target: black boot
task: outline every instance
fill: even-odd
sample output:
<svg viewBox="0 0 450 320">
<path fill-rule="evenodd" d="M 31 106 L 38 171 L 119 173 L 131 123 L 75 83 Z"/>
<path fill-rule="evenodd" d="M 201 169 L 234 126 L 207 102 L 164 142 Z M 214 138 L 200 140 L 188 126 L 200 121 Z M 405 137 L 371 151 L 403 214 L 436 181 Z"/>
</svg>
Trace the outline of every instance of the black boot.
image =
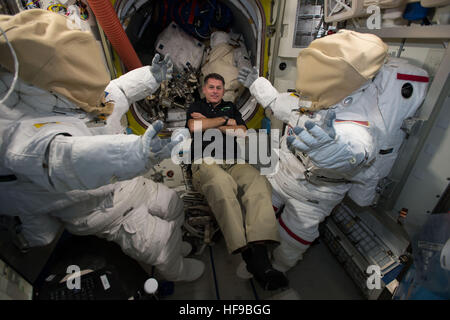
<svg viewBox="0 0 450 320">
<path fill-rule="evenodd" d="M 247 265 L 247 270 L 252 273 L 256 281 L 266 290 L 275 290 L 284 287 L 288 286 L 288 280 L 283 273 L 273 268 L 269 259 L 266 245 L 262 244 L 254 244 L 242 252 L 242 256 Z"/>
</svg>

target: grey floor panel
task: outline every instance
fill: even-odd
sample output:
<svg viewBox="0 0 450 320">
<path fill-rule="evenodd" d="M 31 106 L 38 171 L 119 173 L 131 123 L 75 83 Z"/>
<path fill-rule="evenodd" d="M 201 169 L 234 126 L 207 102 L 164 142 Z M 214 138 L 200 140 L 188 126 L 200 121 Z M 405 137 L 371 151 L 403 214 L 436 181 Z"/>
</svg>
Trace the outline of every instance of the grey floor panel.
<svg viewBox="0 0 450 320">
<path fill-rule="evenodd" d="M 324 244 L 320 242 L 312 246 L 306 253 L 303 260 L 290 270 L 286 274 L 290 282 L 289 288 L 272 291 L 265 291 L 253 280 L 253 288 L 250 280 L 240 279 L 236 274 L 236 270 L 241 260 L 241 256 L 228 254 L 222 237 L 212 247 L 219 296 L 221 300 L 256 300 L 283 299 L 290 300 L 294 299 L 311 300 L 360 300 L 364 298 L 347 273 Z M 205 263 L 205 273 L 199 280 L 189 283 L 175 283 L 174 294 L 166 298 L 172 300 L 190 299 L 197 300 L 216 300 L 217 296 L 210 256 L 209 248 L 206 248 L 200 256 L 192 255 L 192 257 L 200 259 Z"/>
<path fill-rule="evenodd" d="M 165 298 L 168 300 L 180 300 L 184 299 L 203 300 L 217 300 L 218 296 L 222 300 L 254 300 L 255 298 L 251 285 L 249 281 L 241 279 L 236 276 L 236 269 L 241 260 L 240 255 L 230 255 L 227 251 L 223 239 L 218 239 L 220 240 L 212 245 L 212 254 L 214 261 L 214 265 L 217 283 L 217 292 L 216 289 L 216 284 L 214 280 L 214 274 L 210 256 L 210 249 L 206 248 L 201 255 L 192 254 L 191 257 L 201 260 L 205 263 L 205 272 L 198 281 L 190 282 L 181 282 L 175 283 L 174 294 Z"/>
<path fill-rule="evenodd" d="M 319 243 L 312 246 L 305 254 L 303 260 L 299 261 L 296 266 L 287 272 L 287 276 L 290 281 L 290 287 L 295 289 L 303 300 L 359 300 L 364 298 L 355 284 L 337 260 L 323 243 Z"/>
<path fill-rule="evenodd" d="M 236 269 L 242 259 L 240 255 L 232 255 L 228 253 L 225 243 L 221 238 L 213 248 L 213 255 L 217 278 L 218 287 L 220 298 L 224 300 L 254 300 L 254 295 L 251 286 L 248 280 L 238 278 L 236 274 Z"/>
<path fill-rule="evenodd" d="M 174 293 L 171 295 L 166 297 L 165 299 L 170 300 L 182 300 L 186 299 L 191 300 L 216 300 L 216 295 L 214 283 L 214 279 L 213 272 L 211 266 L 210 258 L 208 248 L 206 248 L 200 256 L 193 255 L 190 257 L 202 260 L 205 264 L 205 271 L 203 275 L 197 280 L 193 282 L 176 282 L 174 288 Z"/>
<path fill-rule="evenodd" d="M 284 290 L 268 291 L 263 290 L 256 281 L 240 279 L 235 272 L 242 260 L 241 255 L 232 255 L 227 252 L 224 238 L 219 236 L 215 243 L 211 246 L 217 283 L 217 289 L 221 300 L 255 300 L 282 299 L 289 300 L 293 299 L 310 300 L 356 300 L 365 298 L 341 265 L 323 242 L 316 243 L 306 252 L 303 260 L 299 261 L 297 265 L 286 273 L 289 280 L 289 287 Z M 216 287 L 210 253 L 210 248 L 206 247 L 200 255 L 191 254 L 192 258 L 201 259 L 205 264 L 205 271 L 201 278 L 193 282 L 174 282 L 174 293 L 163 298 L 169 300 L 217 300 Z M 94 237 L 74 237 L 65 240 L 75 248 L 70 250 L 72 256 L 80 258 L 85 256 L 93 250 L 91 242 L 100 246 L 115 245 Z M 136 279 L 126 280 L 130 283 L 128 292 L 133 292 L 134 285 L 142 282 L 146 275 L 142 272 L 131 271 L 130 277 Z M 104 253 L 105 257 L 111 258 L 111 263 L 119 265 L 119 261 L 130 259 L 124 256 L 117 245 L 115 254 Z M 23 256 L 30 258 L 34 256 L 33 251 Z M 42 267 L 35 264 L 30 264 L 38 270 L 42 270 Z M 4 246 L 0 246 L 2 253 L 7 253 Z M 19 265 L 23 265 L 22 261 L 14 261 Z M 95 260 L 87 258 L 92 264 Z M 163 278 L 155 274 L 156 279 Z M 79 251 L 84 254 L 75 254 Z M 15 254 L 13 257 L 22 255 Z M 61 260 L 59 264 L 65 262 Z"/>
</svg>

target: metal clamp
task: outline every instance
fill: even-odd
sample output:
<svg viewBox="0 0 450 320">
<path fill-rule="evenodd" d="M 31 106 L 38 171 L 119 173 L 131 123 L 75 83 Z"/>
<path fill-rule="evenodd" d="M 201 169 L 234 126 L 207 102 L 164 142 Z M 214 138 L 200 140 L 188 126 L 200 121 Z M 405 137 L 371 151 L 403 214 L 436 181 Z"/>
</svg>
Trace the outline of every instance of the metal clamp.
<svg viewBox="0 0 450 320">
<path fill-rule="evenodd" d="M 425 121 L 422 119 L 411 117 L 404 120 L 401 126 L 401 128 L 407 135 L 408 136 L 412 135 L 416 135 L 422 127 Z"/>
<path fill-rule="evenodd" d="M 25 238 L 22 233 L 22 224 L 19 217 L 15 216 L 14 217 L 10 216 L 0 215 L 0 228 L 5 228 L 9 232 L 11 239 L 13 243 L 22 253 L 26 253 L 30 248 L 30 246 L 28 242 Z"/>
</svg>

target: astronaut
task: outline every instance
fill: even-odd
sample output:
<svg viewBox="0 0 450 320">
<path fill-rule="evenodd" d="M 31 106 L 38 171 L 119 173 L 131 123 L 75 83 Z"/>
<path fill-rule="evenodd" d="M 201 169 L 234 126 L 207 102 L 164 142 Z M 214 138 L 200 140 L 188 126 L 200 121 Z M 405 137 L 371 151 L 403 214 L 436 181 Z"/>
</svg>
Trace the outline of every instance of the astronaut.
<svg viewBox="0 0 450 320">
<path fill-rule="evenodd" d="M 124 129 L 120 122 L 130 104 L 153 93 L 164 79 L 170 79 L 173 65 L 168 57 L 161 61 L 156 55 L 151 65 L 132 70 L 111 82 L 97 43 L 91 33 L 75 29 L 66 17 L 48 11 L 33 9 L 12 16 L 0 15 L 0 26 L 5 37 L 0 40 L 0 60 L 2 67 L 0 74 L 0 148 L 0 214 L 20 217 L 23 224 L 23 233 L 30 246 L 41 246 L 51 243 L 63 228 L 76 235 L 94 235 L 118 243 L 124 253 L 138 261 L 145 270 L 150 272 L 153 265 L 167 281 L 192 281 L 200 277 L 204 270 L 204 264 L 200 261 L 183 257 L 183 244 L 180 229 L 184 219 L 183 203 L 174 191 L 141 176 L 161 160 L 170 156 L 171 149 L 189 135 L 185 130 L 176 131 L 170 139 L 160 139 L 157 134 L 164 124 L 160 121 L 151 124 L 143 136 L 123 134 Z"/>
<path fill-rule="evenodd" d="M 427 72 L 400 59 L 387 59 L 387 45 L 374 35 L 342 30 L 337 33 L 313 41 L 308 48 L 301 50 L 297 60 L 296 93 L 279 93 L 264 77 L 259 77 L 256 69 L 241 69 L 239 79 L 264 108 L 270 108 L 276 118 L 282 120 L 287 126 L 280 142 L 279 158 L 279 168 L 268 178 L 273 188 L 272 200 L 275 208 L 283 209 L 278 218 L 281 243 L 273 252 L 273 267 L 284 272 L 293 267 L 319 235 L 318 226 L 343 199 L 346 194 L 360 206 L 371 205 L 375 200 L 377 185 L 380 179 L 388 176 L 406 134 L 401 128 L 403 120 L 413 115 L 424 99 L 428 80 Z"/>
</svg>

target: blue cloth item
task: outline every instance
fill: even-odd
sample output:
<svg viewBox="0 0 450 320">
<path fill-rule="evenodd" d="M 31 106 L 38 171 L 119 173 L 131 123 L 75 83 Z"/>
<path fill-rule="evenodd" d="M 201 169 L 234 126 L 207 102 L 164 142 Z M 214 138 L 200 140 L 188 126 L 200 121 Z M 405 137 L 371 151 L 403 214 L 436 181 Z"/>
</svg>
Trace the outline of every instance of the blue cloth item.
<svg viewBox="0 0 450 320">
<path fill-rule="evenodd" d="M 450 214 L 447 213 L 431 214 L 419 233 L 413 236 L 411 241 L 414 263 L 407 273 L 405 277 L 401 282 L 395 294 L 394 299 L 401 299 L 418 300 L 422 299 L 431 300 L 450 300 L 450 271 L 442 268 L 440 260 L 441 250 L 450 237 Z"/>
<path fill-rule="evenodd" d="M 265 117 L 264 117 L 261 122 L 261 127 L 262 129 L 266 129 L 268 135 L 269 133 L 270 135 L 271 126 L 271 122 L 269 118 Z"/>
<path fill-rule="evenodd" d="M 419 20 L 425 19 L 429 11 L 429 8 L 425 8 L 421 6 L 420 2 L 413 2 L 415 3 L 411 3 L 407 4 L 405 11 L 403 14 L 403 18 L 410 21 Z"/>
<path fill-rule="evenodd" d="M 209 39 L 214 28 L 226 31 L 230 26 L 233 20 L 233 15 L 231 10 L 225 5 L 215 0 L 164 0 L 159 3 L 159 7 L 157 17 L 155 24 L 164 28 L 172 21 L 176 22 L 185 32 L 200 40 Z"/>
<path fill-rule="evenodd" d="M 226 6 L 222 3 L 218 2 L 216 4 L 215 14 L 212 21 L 211 22 L 211 26 L 220 29 L 224 30 L 230 27 L 231 24 L 233 20 L 233 16 L 231 10 Z"/>
</svg>

